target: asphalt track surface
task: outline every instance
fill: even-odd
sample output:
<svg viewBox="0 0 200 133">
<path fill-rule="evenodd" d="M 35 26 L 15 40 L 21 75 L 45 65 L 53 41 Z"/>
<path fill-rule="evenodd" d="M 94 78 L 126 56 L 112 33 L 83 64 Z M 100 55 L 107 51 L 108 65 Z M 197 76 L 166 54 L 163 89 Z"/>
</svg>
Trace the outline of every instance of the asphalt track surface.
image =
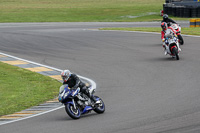
<svg viewBox="0 0 200 133">
<path fill-rule="evenodd" d="M 100 115 L 93 112 L 87 115 L 83 116 L 78 120 L 72 120 L 65 112 L 64 108 L 52 112 L 28 119 L 0 126 L 0 133 L 34 133 L 38 132 L 47 133 L 108 133 L 199 133 L 200 131 L 200 73 L 200 37 L 183 36 L 185 41 L 185 45 L 181 46 L 182 50 L 179 62 L 168 56 L 164 56 L 163 48 L 162 48 L 159 34 L 132 32 L 110 31 L 100 31 L 95 29 L 105 27 L 161 26 L 157 22 L 153 23 L 32 23 L 10 24 L 0 24 L 0 52 L 60 69 L 69 69 L 78 74 L 91 79 L 95 81 L 97 85 L 97 90 L 96 94 L 104 100 L 106 107 L 105 113 Z M 182 26 L 189 26 L 185 21 Z"/>
</svg>

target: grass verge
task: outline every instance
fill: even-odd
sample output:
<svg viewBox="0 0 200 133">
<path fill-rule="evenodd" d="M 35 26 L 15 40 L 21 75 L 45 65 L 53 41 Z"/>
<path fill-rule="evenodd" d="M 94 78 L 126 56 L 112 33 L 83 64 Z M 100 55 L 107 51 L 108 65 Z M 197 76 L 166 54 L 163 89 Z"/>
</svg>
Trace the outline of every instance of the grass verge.
<svg viewBox="0 0 200 133">
<path fill-rule="evenodd" d="M 111 22 L 116 21 L 120 22 L 125 21 L 129 22 L 136 21 L 152 21 L 156 20 L 161 19 L 160 12 L 163 8 L 163 4 L 166 0 L 0 0 L 0 22 L 104 22 Z"/>
<path fill-rule="evenodd" d="M 61 84 L 60 82 L 56 80 L 46 76 L 36 73 L 30 71 L 25 69 L 14 66 L 13 66 L 0 62 L 0 112 L 0 116 L 20 111 L 39 104 L 50 99 L 56 98 L 54 97 L 58 95 L 59 88 Z"/>
<path fill-rule="evenodd" d="M 100 30 L 117 30 L 132 31 L 136 31 L 151 32 L 156 32 L 161 33 L 161 28 L 159 27 L 133 27 L 131 28 L 100 28 Z M 183 34 L 190 35 L 195 35 L 200 36 L 200 27 L 196 27 L 192 28 L 191 27 L 187 28 L 185 27 L 181 29 L 181 33 Z"/>
</svg>

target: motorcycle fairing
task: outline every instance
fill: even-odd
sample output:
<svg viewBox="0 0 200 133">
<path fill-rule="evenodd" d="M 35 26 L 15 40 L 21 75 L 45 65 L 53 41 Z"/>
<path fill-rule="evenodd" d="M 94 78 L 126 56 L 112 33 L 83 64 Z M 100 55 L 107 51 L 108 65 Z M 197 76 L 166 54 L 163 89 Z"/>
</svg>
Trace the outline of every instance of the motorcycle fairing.
<svg viewBox="0 0 200 133">
<path fill-rule="evenodd" d="M 93 109 L 91 106 L 86 106 L 82 112 L 81 114 L 84 114 Z"/>
</svg>

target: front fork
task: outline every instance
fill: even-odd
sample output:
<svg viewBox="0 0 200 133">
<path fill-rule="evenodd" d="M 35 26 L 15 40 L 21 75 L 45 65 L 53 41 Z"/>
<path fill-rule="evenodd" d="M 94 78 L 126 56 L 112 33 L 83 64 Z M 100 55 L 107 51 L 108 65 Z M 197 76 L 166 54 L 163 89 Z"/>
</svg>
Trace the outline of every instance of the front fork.
<svg viewBox="0 0 200 133">
<path fill-rule="evenodd" d="M 73 98 L 72 101 L 69 101 L 63 104 L 66 105 L 68 103 L 73 104 L 75 110 L 77 108 L 75 102 Z"/>
<path fill-rule="evenodd" d="M 76 109 L 76 107 L 74 99 L 72 99 L 73 105 L 74 105 L 74 109 Z"/>
</svg>

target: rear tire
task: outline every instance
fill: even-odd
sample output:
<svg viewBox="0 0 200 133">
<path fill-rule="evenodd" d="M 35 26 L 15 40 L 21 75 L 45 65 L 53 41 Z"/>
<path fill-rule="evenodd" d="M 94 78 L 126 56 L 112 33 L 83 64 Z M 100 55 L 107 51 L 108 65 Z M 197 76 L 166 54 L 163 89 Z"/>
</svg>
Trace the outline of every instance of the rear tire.
<svg viewBox="0 0 200 133">
<path fill-rule="evenodd" d="M 174 47 L 172 50 L 173 55 L 175 55 L 177 61 L 178 59 L 179 61 L 179 57 L 177 47 Z"/>
<path fill-rule="evenodd" d="M 73 104 L 69 103 L 68 103 L 65 105 L 65 109 L 67 113 L 71 118 L 75 119 L 79 119 L 81 115 L 80 109 L 77 107 L 75 108 L 77 109 L 75 109 Z"/>
<path fill-rule="evenodd" d="M 95 97 L 95 99 L 99 98 L 100 104 L 98 105 L 97 106 L 94 110 L 95 112 L 99 114 L 104 113 L 105 109 L 105 105 L 102 99 L 97 96 L 93 96 Z"/>
<path fill-rule="evenodd" d="M 180 35 L 178 35 L 179 42 L 182 46 L 184 43 L 184 41 L 182 36 Z"/>
</svg>

